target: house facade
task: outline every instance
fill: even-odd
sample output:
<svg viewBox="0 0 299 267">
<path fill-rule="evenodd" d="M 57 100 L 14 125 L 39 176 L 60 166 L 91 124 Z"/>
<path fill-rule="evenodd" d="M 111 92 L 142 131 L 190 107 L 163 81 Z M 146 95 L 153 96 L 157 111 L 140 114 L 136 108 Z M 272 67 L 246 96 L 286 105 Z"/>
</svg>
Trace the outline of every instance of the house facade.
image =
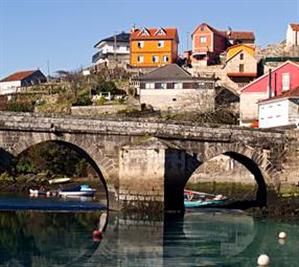
<svg viewBox="0 0 299 267">
<path fill-rule="evenodd" d="M 139 84 L 140 103 L 152 107 L 157 110 L 166 110 L 181 111 L 198 110 L 202 112 L 210 111 L 214 109 L 215 95 L 215 79 L 194 77 L 190 75 L 187 71 L 175 64 L 168 64 L 138 78 Z"/>
<path fill-rule="evenodd" d="M 162 66 L 167 64 L 176 63 L 178 56 L 178 48 L 179 40 L 178 33 L 176 28 L 144 28 L 140 29 L 133 29 L 131 33 L 130 44 L 130 63 L 131 67 L 140 68 L 154 68 Z"/>
<path fill-rule="evenodd" d="M 299 64 L 291 61 L 287 61 L 282 64 L 276 68 L 271 71 L 271 76 L 267 73 L 255 80 L 250 83 L 241 89 L 240 98 L 240 124 L 246 126 L 250 126 L 254 121 L 258 120 L 258 102 L 264 99 L 268 99 L 271 94 L 272 97 L 281 95 L 284 91 L 292 90 L 299 86 Z"/>
<path fill-rule="evenodd" d="M 292 23 L 288 25 L 286 36 L 286 42 L 287 46 L 299 46 L 299 24 L 293 23 Z"/>
<path fill-rule="evenodd" d="M 25 87 L 35 85 L 46 82 L 47 80 L 46 76 L 39 70 L 30 70 L 28 71 L 22 71 L 14 73 L 1 80 L 0 81 L 0 94 L 3 95 L 17 93 L 23 87 Z"/>
<path fill-rule="evenodd" d="M 259 112 L 259 128 L 284 127 L 296 127 L 299 123 L 299 87 L 295 88 L 295 89 L 282 93 L 282 95 L 260 101 L 258 104 Z"/>
<path fill-rule="evenodd" d="M 200 64 L 201 65 L 214 64 L 218 63 L 219 59 L 219 55 L 226 50 L 229 46 L 240 43 L 247 44 L 254 44 L 255 40 L 254 32 L 246 32 L 234 31 L 230 30 L 228 31 L 224 31 L 218 30 L 205 23 L 202 23 L 193 31 L 192 36 L 192 65 Z"/>
<path fill-rule="evenodd" d="M 130 60 L 130 34 L 128 33 L 122 32 L 122 33 L 112 36 L 109 37 L 101 40 L 96 44 L 94 46 L 97 50 L 97 51 L 92 57 L 92 63 L 97 64 L 104 63 L 102 62 L 107 62 L 108 64 L 113 61 L 118 62 L 125 64 L 128 64 Z"/>
<path fill-rule="evenodd" d="M 258 76 L 258 72 L 257 65 L 257 61 L 255 57 L 255 47 L 242 44 L 232 46 L 227 49 L 227 54 L 225 66 L 225 70 L 229 78 L 234 82 L 238 83 L 239 87 L 243 87 L 244 86 Z"/>
</svg>

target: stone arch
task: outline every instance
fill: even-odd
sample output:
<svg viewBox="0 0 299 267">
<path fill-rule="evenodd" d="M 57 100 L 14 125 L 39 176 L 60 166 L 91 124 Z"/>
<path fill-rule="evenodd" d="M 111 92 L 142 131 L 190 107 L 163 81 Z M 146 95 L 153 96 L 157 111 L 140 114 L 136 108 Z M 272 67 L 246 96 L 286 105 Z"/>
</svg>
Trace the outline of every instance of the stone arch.
<svg viewBox="0 0 299 267">
<path fill-rule="evenodd" d="M 201 159 L 201 163 L 193 170 L 188 178 L 189 179 L 194 172 L 202 163 L 206 162 L 215 157 L 221 155 L 226 155 L 242 164 L 245 167 L 252 173 L 258 186 L 256 197 L 256 201 L 262 206 L 266 205 L 267 201 L 267 187 L 276 187 L 277 183 L 277 179 L 275 169 L 271 162 L 269 160 L 266 154 L 251 147 L 243 144 L 231 143 L 224 144 L 214 144 L 205 149 Z"/>
<path fill-rule="evenodd" d="M 224 144 L 219 144 L 210 146 L 204 151 L 203 158 L 203 162 L 209 161 L 211 159 L 222 154 L 228 156 L 237 157 L 237 154 L 242 155 L 247 158 L 254 162 L 258 167 L 263 175 L 265 181 L 268 186 L 276 186 L 277 182 L 277 178 L 275 174 L 276 172 L 274 165 L 270 161 L 267 156 L 262 150 L 258 150 L 250 146 L 244 144 L 236 143 L 228 143 Z"/>
<path fill-rule="evenodd" d="M 106 192 L 107 206 L 115 205 L 118 198 L 118 174 L 115 168 L 116 164 L 113 159 L 106 156 L 105 153 L 94 140 L 88 139 L 88 142 L 85 137 L 79 138 L 76 135 L 64 134 L 63 137 L 50 133 L 29 133 L 31 138 L 27 135 L 28 136 L 22 136 L 19 141 L 13 148 L 13 154 L 17 156 L 31 147 L 42 143 L 49 142 L 53 142 L 62 143 L 78 152 L 81 155 L 88 160 L 97 173 L 104 186 Z"/>
</svg>

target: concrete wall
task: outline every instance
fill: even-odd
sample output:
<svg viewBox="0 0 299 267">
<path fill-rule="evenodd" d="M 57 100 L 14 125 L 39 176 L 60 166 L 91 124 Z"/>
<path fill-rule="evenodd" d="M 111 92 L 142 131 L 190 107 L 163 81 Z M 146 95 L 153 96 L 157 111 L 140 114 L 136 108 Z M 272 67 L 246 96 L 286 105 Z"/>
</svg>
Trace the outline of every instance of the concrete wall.
<svg viewBox="0 0 299 267">
<path fill-rule="evenodd" d="M 227 73 L 239 73 L 241 74 L 239 70 L 239 65 L 242 64 L 244 65 L 244 69 L 243 73 L 257 73 L 257 60 L 245 50 L 242 50 L 242 51 L 230 59 L 226 64 L 225 69 Z M 241 52 L 244 56 L 243 60 L 242 58 L 241 60 L 240 57 Z"/>
<path fill-rule="evenodd" d="M 140 104 L 144 103 L 147 105 L 151 106 L 155 109 L 166 110 L 170 109 L 174 110 L 185 111 L 196 110 L 204 112 L 209 111 L 214 109 L 215 102 L 214 104 L 215 91 L 212 89 L 140 89 Z"/>
<path fill-rule="evenodd" d="M 269 103 L 263 103 L 259 104 L 259 127 L 262 128 L 276 127 L 280 126 L 284 126 L 289 124 L 289 102 L 287 99 L 281 100 L 278 99 L 277 101 L 273 101 Z"/>
<path fill-rule="evenodd" d="M 258 106 L 257 102 L 261 100 L 268 98 L 268 96 L 267 92 L 254 92 L 250 93 L 241 93 L 240 96 L 240 125 L 245 125 L 246 123 L 250 123 L 249 124 L 253 121 L 258 119 Z"/>
<path fill-rule="evenodd" d="M 9 81 L 7 82 L 0 82 L 0 94 L 3 95 L 8 94 L 15 93 L 17 90 L 21 85 L 21 81 Z"/>
</svg>

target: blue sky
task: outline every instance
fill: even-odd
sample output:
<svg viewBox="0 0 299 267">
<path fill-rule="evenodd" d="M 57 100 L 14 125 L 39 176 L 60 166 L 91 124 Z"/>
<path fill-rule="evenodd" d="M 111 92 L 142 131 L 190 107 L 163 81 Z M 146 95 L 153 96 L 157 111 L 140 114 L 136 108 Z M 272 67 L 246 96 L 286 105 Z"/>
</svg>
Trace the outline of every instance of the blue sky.
<svg viewBox="0 0 299 267">
<path fill-rule="evenodd" d="M 251 30 L 255 32 L 257 44 L 264 46 L 269 43 L 283 41 L 288 22 L 299 22 L 299 0 L 154 0 L 148 1 L 144 0 L 0 0 L 0 78 L 19 70 L 40 68 L 47 75 L 47 61 L 49 61 L 50 71 L 52 73 L 57 70 L 72 70 L 87 66 L 91 63 L 91 56 L 95 52 L 93 45 L 101 39 L 111 35 L 115 32 L 128 31 L 132 25 L 151 27 L 165 27 L 169 26 L 178 28 L 180 40 L 180 52 L 186 48 L 188 32 L 190 34 L 199 23 L 206 22 L 216 28 L 225 29 L 229 26 L 234 30 Z"/>
</svg>

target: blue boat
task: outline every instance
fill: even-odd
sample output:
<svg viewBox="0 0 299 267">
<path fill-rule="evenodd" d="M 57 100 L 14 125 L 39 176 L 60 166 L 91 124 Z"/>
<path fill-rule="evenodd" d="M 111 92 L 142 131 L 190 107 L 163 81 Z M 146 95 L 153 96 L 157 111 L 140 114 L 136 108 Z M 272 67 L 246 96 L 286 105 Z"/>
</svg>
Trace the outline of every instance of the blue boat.
<svg viewBox="0 0 299 267">
<path fill-rule="evenodd" d="M 200 192 L 189 190 L 184 190 L 184 204 L 185 208 L 198 208 L 212 205 L 213 206 L 221 204 L 223 204 L 228 198 L 222 195 L 217 195 Z"/>
<path fill-rule="evenodd" d="M 78 185 L 80 186 L 71 187 L 73 188 L 64 189 L 58 192 L 58 195 L 65 197 L 82 196 L 87 196 L 92 197 L 95 195 L 96 191 L 96 189 L 90 188 L 89 185 Z"/>
</svg>

